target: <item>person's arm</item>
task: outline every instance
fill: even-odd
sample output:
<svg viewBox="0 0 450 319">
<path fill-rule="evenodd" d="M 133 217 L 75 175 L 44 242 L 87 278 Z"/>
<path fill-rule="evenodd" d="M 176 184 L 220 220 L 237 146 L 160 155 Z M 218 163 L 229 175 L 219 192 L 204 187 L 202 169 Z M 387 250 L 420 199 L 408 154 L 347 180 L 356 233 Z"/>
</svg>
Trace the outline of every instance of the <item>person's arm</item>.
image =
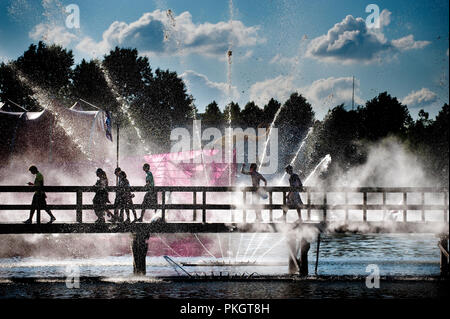
<svg viewBox="0 0 450 319">
<path fill-rule="evenodd" d="M 260 179 L 265 183 L 265 187 L 267 187 L 267 181 L 260 173 L 259 175 Z"/>
<path fill-rule="evenodd" d="M 250 172 L 248 172 L 244 171 L 245 165 L 246 164 L 243 164 L 241 170 L 241 174 L 247 175 L 251 175 Z"/>
</svg>

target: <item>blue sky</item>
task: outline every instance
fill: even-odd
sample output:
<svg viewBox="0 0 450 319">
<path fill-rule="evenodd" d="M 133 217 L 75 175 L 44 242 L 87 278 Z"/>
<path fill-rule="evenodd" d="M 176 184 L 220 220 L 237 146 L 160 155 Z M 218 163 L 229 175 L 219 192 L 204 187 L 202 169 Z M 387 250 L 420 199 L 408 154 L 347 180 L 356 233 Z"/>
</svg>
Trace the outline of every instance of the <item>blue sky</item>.
<svg viewBox="0 0 450 319">
<path fill-rule="evenodd" d="M 153 70 L 158 67 L 175 71 L 183 77 L 200 111 L 214 98 L 222 108 L 231 98 L 243 105 L 253 99 L 261 108 L 272 96 L 283 102 L 295 90 L 306 96 L 320 120 L 329 108 L 341 103 L 351 106 L 352 75 L 356 83 L 355 101 L 361 103 L 385 90 L 407 104 L 414 118 L 422 107 L 433 117 L 449 99 L 448 86 L 449 9 L 447 1 L 355 1 L 249 0 L 193 1 L 147 0 L 123 1 L 1 0 L 0 5 L 0 60 L 16 59 L 32 43 L 41 39 L 60 44 L 73 50 L 76 62 L 82 59 L 100 58 L 116 45 L 126 47 L 136 47 L 141 54 L 148 56 Z M 380 12 L 380 28 L 367 28 L 365 8 L 370 3 L 377 4 Z M 63 10 L 70 4 L 76 4 L 80 11 L 80 28 L 68 28 L 66 22 L 67 14 Z M 229 69 L 226 53 L 230 47 L 233 52 Z"/>
</svg>

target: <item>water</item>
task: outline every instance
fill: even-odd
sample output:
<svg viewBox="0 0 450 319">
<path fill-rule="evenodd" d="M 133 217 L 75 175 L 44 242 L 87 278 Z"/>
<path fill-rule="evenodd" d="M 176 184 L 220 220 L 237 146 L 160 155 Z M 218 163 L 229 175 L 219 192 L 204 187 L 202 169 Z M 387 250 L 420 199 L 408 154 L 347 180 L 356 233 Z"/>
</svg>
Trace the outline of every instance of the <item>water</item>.
<svg viewBox="0 0 450 319">
<path fill-rule="evenodd" d="M 436 245 L 438 239 L 432 234 L 390 234 L 334 235 L 322 235 L 320 249 L 318 271 L 318 275 L 362 276 L 366 275 L 366 267 L 370 264 L 378 264 L 381 276 L 430 276 L 439 275 L 439 251 Z M 184 267 L 190 273 L 217 273 L 239 274 L 255 272 L 260 275 L 288 275 L 288 251 L 284 241 L 280 241 L 283 235 L 279 233 L 255 234 L 246 233 L 242 234 L 219 234 L 222 244 L 229 235 L 233 249 L 234 258 L 230 262 L 249 262 L 246 266 L 212 266 L 210 263 L 229 262 L 228 258 L 222 258 L 218 247 L 207 245 L 211 255 L 205 249 L 202 256 L 188 257 L 177 256 L 175 252 L 168 250 L 164 252 L 179 264 L 187 263 L 199 265 Z M 0 258 L 0 279 L 16 277 L 23 278 L 49 278 L 64 277 L 66 267 L 76 265 L 80 267 L 80 276 L 85 277 L 105 277 L 126 279 L 132 276 L 133 266 L 132 254 L 128 255 L 83 259 L 56 259 L 29 257 Z M 177 274 L 168 264 L 162 256 L 147 256 L 147 277 L 176 276 Z M 309 265 L 310 273 L 314 272 L 315 261 L 316 243 L 312 242 L 309 254 Z M 217 235 L 211 233 L 210 236 L 218 246 Z M 280 242 L 274 248 L 268 251 L 271 245 Z"/>
<path fill-rule="evenodd" d="M 339 298 L 381 297 L 416 298 L 441 296 L 446 290 L 440 284 L 427 278 L 439 275 L 439 251 L 436 245 L 437 239 L 433 234 L 406 234 L 322 235 L 320 249 L 318 271 L 319 279 L 304 281 L 281 280 L 276 276 L 286 276 L 288 272 L 288 252 L 284 241 L 279 242 L 283 235 L 279 233 L 255 234 L 246 233 L 242 234 L 210 234 L 217 244 L 219 238 L 223 244 L 229 238 L 233 249 L 234 258 L 226 257 L 222 259 L 218 247 L 209 247 L 216 257 L 212 257 L 205 250 L 203 256 L 187 257 L 180 257 L 169 250 L 164 251 L 176 262 L 195 264 L 183 268 L 192 275 L 239 276 L 253 274 L 254 280 L 186 280 L 188 275 L 178 275 L 162 256 L 147 256 L 147 275 L 143 277 L 133 277 L 133 257 L 129 255 L 82 259 L 63 259 L 31 257 L 0 258 L 0 298 L 34 298 L 38 296 L 44 298 L 142 298 L 146 297 L 161 298 Z M 398 276 L 405 279 L 396 282 L 392 279 L 382 279 L 381 289 L 366 289 L 365 285 L 366 267 L 370 264 L 375 264 L 379 267 L 381 276 Z M 68 289 L 65 284 L 66 267 L 78 265 L 81 278 L 80 289 Z M 314 275 L 316 243 L 312 242 L 309 254 L 309 273 Z M 259 262 L 255 264 L 233 266 L 227 265 L 219 266 L 210 263 L 227 262 Z M 274 249 L 269 250 L 270 246 L 279 241 Z"/>
</svg>

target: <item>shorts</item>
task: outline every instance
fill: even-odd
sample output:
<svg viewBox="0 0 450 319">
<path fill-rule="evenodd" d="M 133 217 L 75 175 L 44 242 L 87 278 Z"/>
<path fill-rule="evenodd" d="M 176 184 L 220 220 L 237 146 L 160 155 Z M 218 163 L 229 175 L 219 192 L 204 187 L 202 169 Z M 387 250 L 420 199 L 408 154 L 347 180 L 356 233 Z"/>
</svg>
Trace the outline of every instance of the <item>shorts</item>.
<svg viewBox="0 0 450 319">
<path fill-rule="evenodd" d="M 303 203 L 301 199 L 300 194 L 297 192 L 292 192 L 294 193 L 290 193 L 286 203 L 289 206 L 294 206 L 302 205 Z"/>
<path fill-rule="evenodd" d="M 155 192 L 147 192 L 144 197 L 142 204 L 142 209 L 151 208 L 152 205 L 156 205 L 157 203 L 157 197 Z"/>
<path fill-rule="evenodd" d="M 31 207 L 37 209 L 45 209 L 47 208 L 46 197 L 45 193 L 40 193 L 42 194 L 35 193 L 33 196 Z"/>
</svg>

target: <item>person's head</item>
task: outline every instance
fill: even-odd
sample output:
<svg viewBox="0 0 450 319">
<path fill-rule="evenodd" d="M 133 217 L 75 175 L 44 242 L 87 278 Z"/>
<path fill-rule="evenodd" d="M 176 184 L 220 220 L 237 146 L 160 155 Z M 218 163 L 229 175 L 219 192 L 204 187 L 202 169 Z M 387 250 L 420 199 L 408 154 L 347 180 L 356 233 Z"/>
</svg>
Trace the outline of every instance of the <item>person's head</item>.
<svg viewBox="0 0 450 319">
<path fill-rule="evenodd" d="M 117 176 L 121 176 L 119 175 L 121 171 L 120 167 L 117 167 L 114 172 L 114 174 Z"/>
<path fill-rule="evenodd" d="M 146 162 L 143 166 L 143 170 L 146 172 L 148 172 L 150 169 L 150 165 L 147 163 Z"/>
<path fill-rule="evenodd" d="M 37 167 L 33 165 L 34 166 L 30 166 L 29 169 L 29 170 L 33 175 L 38 173 L 38 171 Z"/>
<path fill-rule="evenodd" d="M 293 172 L 293 167 L 291 165 L 287 165 L 285 168 L 286 173 L 291 175 Z"/>
<path fill-rule="evenodd" d="M 103 177 L 107 174 L 100 168 L 99 167 L 96 171 L 96 175 L 99 177 Z"/>
<path fill-rule="evenodd" d="M 120 174 L 118 176 L 122 179 L 123 179 L 127 178 L 127 176 L 125 172 L 124 171 L 120 171 L 118 174 Z"/>
<path fill-rule="evenodd" d="M 257 170 L 257 164 L 256 163 L 252 163 L 250 166 L 250 171 L 252 172 Z"/>
</svg>

